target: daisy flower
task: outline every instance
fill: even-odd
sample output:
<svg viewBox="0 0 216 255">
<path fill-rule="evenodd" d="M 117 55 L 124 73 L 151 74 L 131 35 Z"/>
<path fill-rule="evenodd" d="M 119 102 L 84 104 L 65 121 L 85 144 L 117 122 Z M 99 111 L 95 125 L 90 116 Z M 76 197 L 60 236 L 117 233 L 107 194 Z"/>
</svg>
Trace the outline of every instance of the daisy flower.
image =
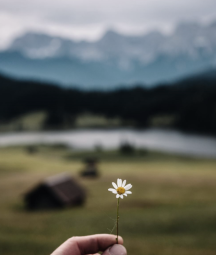
<svg viewBox="0 0 216 255">
<path fill-rule="evenodd" d="M 132 185 L 131 184 L 127 184 L 126 186 L 126 180 L 122 181 L 122 179 L 117 179 L 117 184 L 113 182 L 112 183 L 112 184 L 114 188 L 109 188 L 108 191 L 110 191 L 115 194 L 116 194 L 116 198 L 118 198 L 120 197 L 122 200 L 124 196 L 127 196 L 127 194 L 132 194 L 132 192 L 128 190 L 132 188 Z"/>
</svg>

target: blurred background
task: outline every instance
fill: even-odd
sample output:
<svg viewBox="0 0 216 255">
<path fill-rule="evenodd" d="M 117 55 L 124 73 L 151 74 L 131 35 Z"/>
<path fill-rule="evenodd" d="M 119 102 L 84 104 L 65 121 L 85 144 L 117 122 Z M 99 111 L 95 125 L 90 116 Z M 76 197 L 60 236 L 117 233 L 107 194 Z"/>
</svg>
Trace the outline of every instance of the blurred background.
<svg viewBox="0 0 216 255">
<path fill-rule="evenodd" d="M 120 201 L 120 234 L 124 239 L 128 254 L 147 255 L 216 255 L 216 61 L 216 0 L 183 0 L 179 1 L 163 0 L 130 1 L 96 0 L 51 0 L 0 0 L 0 253 L 5 255 L 50 254 L 54 249 L 71 236 L 86 235 L 101 233 L 115 233 L 116 199 L 107 189 L 120 177 L 133 185 L 133 194 Z"/>
</svg>

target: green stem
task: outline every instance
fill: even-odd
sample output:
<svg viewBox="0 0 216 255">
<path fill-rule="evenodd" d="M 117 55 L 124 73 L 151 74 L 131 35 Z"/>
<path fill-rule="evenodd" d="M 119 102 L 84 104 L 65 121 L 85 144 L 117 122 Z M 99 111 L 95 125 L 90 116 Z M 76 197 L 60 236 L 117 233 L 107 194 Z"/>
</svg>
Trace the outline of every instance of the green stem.
<svg viewBox="0 0 216 255">
<path fill-rule="evenodd" d="M 118 230 L 119 216 L 119 204 L 120 198 L 118 198 L 117 203 L 117 235 L 116 242 L 118 245 Z"/>
</svg>

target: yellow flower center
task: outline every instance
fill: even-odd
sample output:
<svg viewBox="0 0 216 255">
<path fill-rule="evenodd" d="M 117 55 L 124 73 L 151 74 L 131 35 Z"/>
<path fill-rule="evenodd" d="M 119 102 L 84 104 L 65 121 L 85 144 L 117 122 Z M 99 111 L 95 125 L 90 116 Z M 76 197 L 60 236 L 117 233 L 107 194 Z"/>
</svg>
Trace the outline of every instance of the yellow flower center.
<svg viewBox="0 0 216 255">
<path fill-rule="evenodd" d="M 120 194 L 120 195 L 125 193 L 125 189 L 122 187 L 118 187 L 117 189 L 117 193 Z"/>
</svg>

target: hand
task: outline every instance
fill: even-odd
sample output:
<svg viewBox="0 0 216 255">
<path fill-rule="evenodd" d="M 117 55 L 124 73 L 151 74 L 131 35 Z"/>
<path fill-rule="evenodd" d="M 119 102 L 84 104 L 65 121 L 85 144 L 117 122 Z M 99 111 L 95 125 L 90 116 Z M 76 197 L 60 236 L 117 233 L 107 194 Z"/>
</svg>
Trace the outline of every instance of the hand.
<svg viewBox="0 0 216 255">
<path fill-rule="evenodd" d="M 115 235 L 103 234 L 96 234 L 98 235 L 94 235 L 79 237 L 73 237 L 69 239 L 56 249 L 51 255 L 91 255 L 95 254 L 96 255 L 101 255 L 97 252 L 103 251 L 102 255 L 127 255 L 127 252 L 124 246 L 122 246 L 124 240 L 120 237 L 118 238 L 119 244 L 116 244 L 116 237 Z"/>
</svg>

